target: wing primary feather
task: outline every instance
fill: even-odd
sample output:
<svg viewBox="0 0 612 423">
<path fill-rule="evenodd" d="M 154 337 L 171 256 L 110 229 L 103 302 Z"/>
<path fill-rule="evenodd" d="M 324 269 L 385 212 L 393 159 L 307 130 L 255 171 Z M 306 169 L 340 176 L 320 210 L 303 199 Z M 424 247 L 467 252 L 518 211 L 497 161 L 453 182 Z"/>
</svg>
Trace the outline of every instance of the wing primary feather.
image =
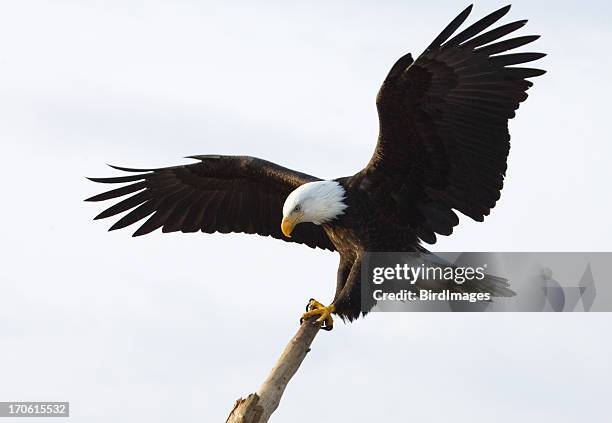
<svg viewBox="0 0 612 423">
<path fill-rule="evenodd" d="M 434 40 L 428 47 L 427 50 L 436 49 L 450 37 L 461 25 L 467 18 L 471 12 L 473 5 L 470 5 L 460 13 Z"/>
<path fill-rule="evenodd" d="M 530 68 L 512 67 L 505 70 L 510 73 L 514 77 L 522 79 L 536 77 L 543 75 L 547 72 L 540 69 Z"/>
<path fill-rule="evenodd" d="M 132 182 L 144 179 L 146 178 L 146 174 L 142 174 L 140 175 L 133 175 L 118 177 L 107 177 L 103 178 L 87 177 L 88 180 L 99 183 L 112 183 L 110 184 L 119 183 Z"/>
<path fill-rule="evenodd" d="M 467 48 L 475 48 L 494 41 L 523 27 L 528 21 L 526 20 L 522 20 L 506 24 L 487 32 L 480 35 L 462 44 L 462 47 Z"/>
<path fill-rule="evenodd" d="M 114 169 L 123 171 L 128 172 L 151 172 L 169 169 L 167 168 L 157 168 L 143 169 L 131 168 L 116 166 L 117 165 L 106 164 L 110 167 Z"/>
<path fill-rule="evenodd" d="M 487 55 L 492 55 L 500 53 L 517 48 L 532 42 L 540 38 L 540 35 L 533 35 L 531 36 L 524 36 L 511 39 L 499 42 L 478 48 L 476 52 Z"/>
<path fill-rule="evenodd" d="M 150 233 L 162 226 L 169 213 L 171 213 L 172 209 L 167 210 L 163 211 L 158 210 L 147 219 L 144 224 L 139 227 L 137 231 L 134 232 L 132 236 L 136 237 Z"/>
<path fill-rule="evenodd" d="M 119 188 L 115 189 L 93 196 L 85 200 L 86 201 L 94 202 L 106 200 L 122 196 L 144 189 L 147 185 L 147 181 L 142 181 L 137 183 L 132 184 Z"/>
<path fill-rule="evenodd" d="M 97 220 L 113 216 L 115 215 L 133 208 L 146 201 L 152 198 L 152 194 L 149 190 L 145 190 L 125 199 L 114 205 L 108 208 L 96 216 L 93 220 Z"/>
<path fill-rule="evenodd" d="M 158 201 L 153 200 L 149 200 L 139 206 L 122 218 L 109 228 L 109 231 L 113 231 L 119 229 L 121 229 L 134 223 L 144 218 L 155 211 L 156 204 Z"/>
<path fill-rule="evenodd" d="M 174 209 L 167 219 L 163 226 L 162 231 L 164 233 L 179 231 L 181 229 L 183 221 L 189 211 L 190 208 L 193 204 L 195 192 L 194 190 L 190 189 L 181 198 L 176 200 L 175 204 Z"/>
<path fill-rule="evenodd" d="M 505 66 L 518 64 L 525 63 L 537 60 L 546 56 L 546 53 L 515 53 L 511 54 L 507 54 L 499 56 L 494 56 L 489 58 L 490 62 L 494 65 L 499 66 Z"/>
<path fill-rule="evenodd" d="M 511 5 L 508 5 L 490 14 L 476 22 L 448 41 L 443 47 L 444 48 L 460 44 L 461 43 L 476 35 L 492 25 L 500 19 L 507 14 L 511 7 Z"/>
<path fill-rule="evenodd" d="M 136 237 L 142 235 L 149 233 L 164 225 L 177 206 L 178 201 L 186 195 L 187 195 L 190 189 L 186 187 L 183 187 L 159 199 L 160 201 L 156 207 L 156 212 L 143 224 L 140 227 L 132 236 Z"/>
</svg>

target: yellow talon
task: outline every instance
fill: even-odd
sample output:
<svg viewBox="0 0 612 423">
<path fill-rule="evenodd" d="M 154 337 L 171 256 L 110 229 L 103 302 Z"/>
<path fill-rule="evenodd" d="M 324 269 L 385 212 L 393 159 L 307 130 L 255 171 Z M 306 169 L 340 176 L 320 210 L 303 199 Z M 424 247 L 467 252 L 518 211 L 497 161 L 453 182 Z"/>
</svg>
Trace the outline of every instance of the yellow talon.
<svg viewBox="0 0 612 423">
<path fill-rule="evenodd" d="M 312 298 L 307 305 L 307 310 L 302 316 L 299 322 L 301 322 L 314 316 L 319 316 L 315 322 L 320 325 L 321 325 L 321 329 L 328 330 L 328 331 L 333 329 L 333 319 L 330 315 L 335 312 L 335 308 L 333 304 L 327 307 Z"/>
</svg>

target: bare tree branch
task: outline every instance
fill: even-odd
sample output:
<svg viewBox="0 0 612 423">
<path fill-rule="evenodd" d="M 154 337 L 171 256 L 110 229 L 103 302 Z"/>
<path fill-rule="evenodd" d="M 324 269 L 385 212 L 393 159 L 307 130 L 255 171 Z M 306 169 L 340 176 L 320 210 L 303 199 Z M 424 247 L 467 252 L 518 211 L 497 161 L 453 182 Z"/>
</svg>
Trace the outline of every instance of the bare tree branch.
<svg viewBox="0 0 612 423">
<path fill-rule="evenodd" d="M 258 391 L 236 401 L 234 406 L 225 423 L 266 423 L 271 415 L 277 408 L 287 385 L 300 366 L 307 354 L 313 341 L 319 330 L 319 325 L 310 320 L 306 320 L 302 323 L 297 332 L 287 345 L 268 376 L 262 384 Z"/>
</svg>

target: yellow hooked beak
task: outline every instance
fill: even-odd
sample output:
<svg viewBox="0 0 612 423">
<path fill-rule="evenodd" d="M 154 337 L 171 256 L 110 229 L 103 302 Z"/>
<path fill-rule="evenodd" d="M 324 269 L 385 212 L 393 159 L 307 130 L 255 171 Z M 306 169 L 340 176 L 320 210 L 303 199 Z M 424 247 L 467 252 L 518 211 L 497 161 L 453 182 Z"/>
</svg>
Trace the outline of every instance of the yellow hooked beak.
<svg viewBox="0 0 612 423">
<path fill-rule="evenodd" d="M 298 218 L 296 217 L 288 216 L 290 217 L 284 217 L 282 220 L 281 225 L 281 229 L 283 233 L 286 237 L 290 238 L 293 231 L 297 223 Z"/>
</svg>

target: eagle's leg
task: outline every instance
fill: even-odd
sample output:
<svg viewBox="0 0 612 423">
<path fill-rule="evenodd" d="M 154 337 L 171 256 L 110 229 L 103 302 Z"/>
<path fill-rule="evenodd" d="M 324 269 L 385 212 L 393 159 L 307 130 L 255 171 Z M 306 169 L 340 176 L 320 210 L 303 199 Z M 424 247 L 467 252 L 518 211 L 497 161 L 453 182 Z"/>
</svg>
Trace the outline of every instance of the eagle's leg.
<svg viewBox="0 0 612 423">
<path fill-rule="evenodd" d="M 301 316 L 300 323 L 309 318 L 315 316 L 320 316 L 316 319 L 316 323 L 321 324 L 321 329 L 329 331 L 333 329 L 333 319 L 331 316 L 331 314 L 336 311 L 334 305 L 326 306 L 316 300 L 311 298 L 308 303 L 306 307 L 306 312 Z"/>
</svg>

